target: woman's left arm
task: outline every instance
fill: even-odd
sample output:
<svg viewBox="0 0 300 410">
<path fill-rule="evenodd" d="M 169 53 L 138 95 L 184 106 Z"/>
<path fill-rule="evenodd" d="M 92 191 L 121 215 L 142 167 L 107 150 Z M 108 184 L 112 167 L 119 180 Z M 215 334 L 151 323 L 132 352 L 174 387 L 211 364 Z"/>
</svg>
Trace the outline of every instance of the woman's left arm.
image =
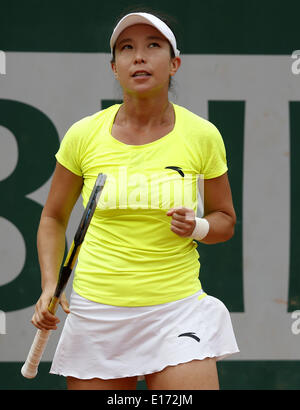
<svg viewBox="0 0 300 410">
<path fill-rule="evenodd" d="M 213 244 L 228 241 L 234 234 L 234 229 L 236 222 L 236 215 L 233 204 L 230 185 L 227 173 L 222 175 L 222 176 L 204 181 L 204 217 L 209 223 L 209 231 L 206 237 L 200 242 L 207 244 Z"/>
<path fill-rule="evenodd" d="M 209 223 L 209 230 L 207 234 L 200 242 L 207 244 L 213 244 L 228 241 L 233 236 L 236 219 L 236 215 L 233 204 L 231 190 L 227 173 L 226 173 L 219 177 L 206 180 L 204 180 L 204 217 Z M 176 234 L 183 237 L 190 237 L 196 225 L 195 218 L 195 212 L 191 209 L 183 207 L 169 209 L 167 215 L 172 217 L 170 229 Z"/>
</svg>

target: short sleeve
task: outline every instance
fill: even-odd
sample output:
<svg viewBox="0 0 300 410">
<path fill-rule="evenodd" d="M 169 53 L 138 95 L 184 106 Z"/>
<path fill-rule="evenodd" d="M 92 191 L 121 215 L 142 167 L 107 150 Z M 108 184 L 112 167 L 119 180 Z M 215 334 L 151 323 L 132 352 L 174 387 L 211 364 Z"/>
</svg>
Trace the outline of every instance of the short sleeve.
<svg viewBox="0 0 300 410">
<path fill-rule="evenodd" d="M 82 119 L 72 125 L 68 130 L 64 136 L 61 142 L 60 147 L 58 151 L 55 156 L 58 162 L 66 168 L 78 176 L 82 176 L 82 166 L 81 168 L 82 157 L 81 153 L 82 149 L 83 130 L 82 123 Z"/>
<path fill-rule="evenodd" d="M 224 174 L 228 169 L 226 155 L 226 151 L 223 139 L 219 131 L 216 126 L 209 122 L 209 126 L 206 131 L 205 139 L 205 143 L 203 148 L 202 159 L 202 172 L 204 179 L 210 179 L 215 178 Z"/>
</svg>

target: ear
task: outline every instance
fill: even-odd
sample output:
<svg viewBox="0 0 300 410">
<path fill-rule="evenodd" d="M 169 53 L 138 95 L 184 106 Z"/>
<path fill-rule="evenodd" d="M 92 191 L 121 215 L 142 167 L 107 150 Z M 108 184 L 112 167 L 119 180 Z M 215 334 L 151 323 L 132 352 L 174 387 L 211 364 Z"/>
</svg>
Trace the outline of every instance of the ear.
<svg viewBox="0 0 300 410">
<path fill-rule="evenodd" d="M 113 72 L 115 76 L 115 78 L 118 78 L 118 75 L 115 62 L 111 62 L 111 67 Z"/>
<path fill-rule="evenodd" d="M 181 59 L 180 57 L 176 57 L 172 59 L 170 65 L 170 75 L 173 76 L 175 75 L 179 68 L 181 64 Z"/>
</svg>

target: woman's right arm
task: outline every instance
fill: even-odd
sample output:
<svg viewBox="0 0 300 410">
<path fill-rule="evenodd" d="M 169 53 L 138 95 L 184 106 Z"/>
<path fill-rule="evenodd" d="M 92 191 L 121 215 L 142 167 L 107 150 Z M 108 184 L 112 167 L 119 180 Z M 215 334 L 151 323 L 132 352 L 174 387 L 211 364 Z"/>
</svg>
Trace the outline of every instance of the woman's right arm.
<svg viewBox="0 0 300 410">
<path fill-rule="evenodd" d="M 39 261 L 41 272 L 41 281 L 42 293 L 35 307 L 35 311 L 31 321 L 37 328 L 49 330 L 55 329 L 59 319 L 48 311 L 48 306 L 55 290 L 60 267 L 62 263 L 65 249 L 65 235 L 69 219 L 74 206 L 81 192 L 83 181 L 82 177 L 75 175 L 57 162 L 56 166 L 47 200 L 42 212 L 37 237 L 37 245 Z M 61 299 L 61 304 L 65 312 L 68 313 L 68 305 L 64 294 Z"/>
</svg>

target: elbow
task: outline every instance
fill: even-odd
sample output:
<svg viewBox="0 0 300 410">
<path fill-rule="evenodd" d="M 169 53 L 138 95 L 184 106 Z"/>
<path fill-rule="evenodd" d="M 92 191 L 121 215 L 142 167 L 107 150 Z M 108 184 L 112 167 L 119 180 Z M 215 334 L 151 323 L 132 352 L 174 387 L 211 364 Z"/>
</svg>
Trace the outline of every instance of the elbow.
<svg viewBox="0 0 300 410">
<path fill-rule="evenodd" d="M 225 241 L 231 240 L 235 233 L 236 217 L 234 214 L 231 218 L 230 223 L 227 230 L 226 234 L 226 238 Z"/>
<path fill-rule="evenodd" d="M 225 239 L 225 241 L 229 241 L 234 235 L 235 231 L 235 227 L 233 226 L 228 230 L 227 235 Z"/>
</svg>

